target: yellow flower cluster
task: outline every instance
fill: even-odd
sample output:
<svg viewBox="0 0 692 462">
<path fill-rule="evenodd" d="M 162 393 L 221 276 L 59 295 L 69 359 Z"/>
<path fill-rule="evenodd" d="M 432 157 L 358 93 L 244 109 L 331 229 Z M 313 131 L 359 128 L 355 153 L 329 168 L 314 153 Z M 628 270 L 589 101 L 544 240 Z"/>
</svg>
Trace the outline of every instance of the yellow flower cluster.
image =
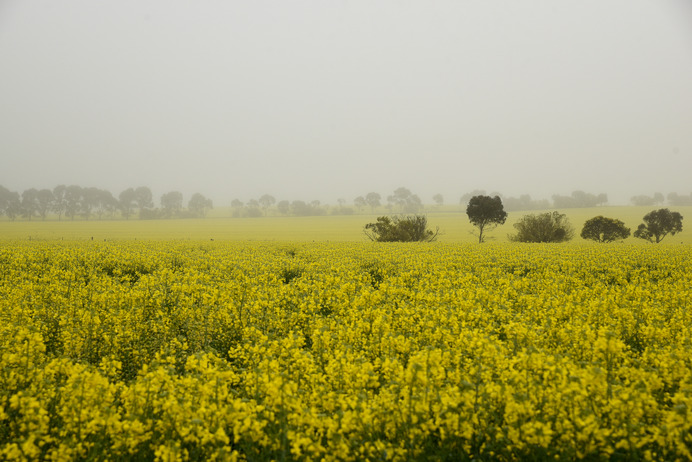
<svg viewBox="0 0 692 462">
<path fill-rule="evenodd" d="M 0 243 L 0 450 L 1 460 L 521 460 L 690 460 L 692 456 L 692 248 L 685 246 L 454 244 L 147 242 L 33 242 Z"/>
</svg>

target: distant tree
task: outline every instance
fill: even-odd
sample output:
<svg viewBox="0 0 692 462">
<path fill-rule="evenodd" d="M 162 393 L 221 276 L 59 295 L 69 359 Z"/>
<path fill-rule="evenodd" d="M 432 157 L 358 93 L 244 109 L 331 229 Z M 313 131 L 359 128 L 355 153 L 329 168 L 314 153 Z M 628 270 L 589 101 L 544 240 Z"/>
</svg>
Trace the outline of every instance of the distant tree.
<svg viewBox="0 0 692 462">
<path fill-rule="evenodd" d="M 46 220 L 45 219 L 53 204 L 54 197 L 53 192 L 49 189 L 42 189 L 38 191 L 37 198 L 37 211 L 42 220 Z"/>
<path fill-rule="evenodd" d="M 387 197 L 387 201 L 391 204 L 399 208 L 402 212 L 409 213 L 417 213 L 422 207 L 422 203 L 419 197 L 403 186 L 395 190 L 393 194 Z"/>
<path fill-rule="evenodd" d="M 359 212 L 362 212 L 362 210 L 367 204 L 366 200 L 363 196 L 359 196 L 354 199 L 354 204 L 356 208 L 357 208 Z"/>
<path fill-rule="evenodd" d="M 231 201 L 232 213 L 232 217 L 241 217 L 243 213 L 243 210 L 244 202 L 236 198 Z"/>
<path fill-rule="evenodd" d="M 655 204 L 654 198 L 644 195 L 638 195 L 637 196 L 633 196 L 630 200 L 633 205 L 638 206 L 650 206 Z"/>
<path fill-rule="evenodd" d="M 504 197 L 502 198 L 505 210 L 510 211 L 540 210 L 549 208 L 550 204 L 548 200 L 533 200 L 529 194 L 523 194 L 517 198 L 513 197 Z"/>
<path fill-rule="evenodd" d="M 650 206 L 664 202 L 665 199 L 662 193 L 658 192 L 652 196 L 640 195 L 634 196 L 629 200 L 636 206 Z"/>
<path fill-rule="evenodd" d="M 653 243 L 658 243 L 669 234 L 674 235 L 682 230 L 682 215 L 678 212 L 671 212 L 669 209 L 665 208 L 650 212 L 643 217 L 644 223 L 640 224 L 632 236 L 643 239 Z"/>
<path fill-rule="evenodd" d="M 162 216 L 166 218 L 171 218 L 179 215 L 182 210 L 183 206 L 183 194 L 178 191 L 171 191 L 162 195 L 160 200 L 161 210 Z"/>
<path fill-rule="evenodd" d="M 98 200 L 96 205 L 95 212 L 100 221 L 105 213 L 112 217 L 119 207 L 119 202 L 113 195 L 109 190 L 99 189 L 97 193 Z"/>
<path fill-rule="evenodd" d="M 22 216 L 30 220 L 33 216 L 37 215 L 38 209 L 38 190 L 34 188 L 30 188 L 23 192 L 21 198 L 21 202 Z"/>
<path fill-rule="evenodd" d="M 402 215 L 391 217 L 384 216 L 378 217 L 376 222 L 366 224 L 364 230 L 365 235 L 372 241 L 383 242 L 430 242 L 435 240 L 439 233 L 439 228 L 434 231 L 427 229 L 427 218 L 423 215 Z"/>
<path fill-rule="evenodd" d="M 316 200 L 311 202 L 312 203 L 307 203 L 301 200 L 295 200 L 290 203 L 290 213 L 296 216 L 309 216 L 324 215 L 326 211 L 323 207 L 320 207 L 320 202 Z"/>
<path fill-rule="evenodd" d="M 263 213 L 258 206 L 246 206 L 242 211 L 240 215 L 244 218 L 249 218 L 262 217 Z"/>
<path fill-rule="evenodd" d="M 140 186 L 135 191 L 135 200 L 137 207 L 141 213 L 142 211 L 151 209 L 154 207 L 152 190 L 145 186 Z"/>
<path fill-rule="evenodd" d="M 58 216 L 58 220 L 60 221 L 62 216 L 66 209 L 66 202 L 65 198 L 66 190 L 66 185 L 57 185 L 53 190 L 53 198 L 52 209 Z"/>
<path fill-rule="evenodd" d="M 81 203 L 83 194 L 81 186 L 75 185 L 69 185 L 65 190 L 65 216 L 73 220 L 75 216 L 79 213 L 82 204 Z"/>
<path fill-rule="evenodd" d="M 483 243 L 485 239 L 484 231 L 493 229 L 497 226 L 505 223 L 507 216 L 503 206 L 501 198 L 498 196 L 493 197 L 480 195 L 472 197 L 469 201 L 466 212 L 470 222 L 479 230 L 478 235 L 479 243 Z"/>
<path fill-rule="evenodd" d="M 137 194 L 134 188 L 129 188 L 119 193 L 119 205 L 122 215 L 128 220 L 133 213 L 136 206 Z"/>
<path fill-rule="evenodd" d="M 333 215 L 353 215 L 355 212 L 353 208 L 349 207 L 340 206 L 332 209 L 330 212 Z"/>
<path fill-rule="evenodd" d="M 433 196 L 433 200 L 437 206 L 442 206 L 444 202 L 444 200 L 443 195 L 438 193 Z"/>
<path fill-rule="evenodd" d="M 381 206 L 381 197 L 379 193 L 373 192 L 369 192 L 365 197 L 365 201 L 369 207 L 370 207 L 372 212 L 374 212 L 375 208 Z"/>
<path fill-rule="evenodd" d="M 622 221 L 616 219 L 608 218 L 602 216 L 598 216 L 586 221 L 580 234 L 582 238 L 604 243 L 611 242 L 618 240 L 625 239 L 630 236 L 630 228 L 626 227 Z"/>
<path fill-rule="evenodd" d="M 291 202 L 290 206 L 291 214 L 299 216 L 307 216 L 311 214 L 311 207 L 305 202 L 301 200 L 295 200 Z"/>
<path fill-rule="evenodd" d="M 347 202 L 344 198 L 338 198 L 337 201 L 338 205 L 330 210 L 331 215 L 352 215 L 355 211 L 351 208 L 345 206 Z"/>
<path fill-rule="evenodd" d="M 466 193 L 461 196 L 460 201 L 459 203 L 462 205 L 467 204 L 472 197 L 486 195 L 486 191 L 484 190 L 476 189 L 472 191 L 467 193 Z"/>
<path fill-rule="evenodd" d="M 18 192 L 8 192 L 7 196 L 6 194 L 5 208 L 4 212 L 11 221 L 14 221 L 17 217 L 21 215 L 22 211 L 21 197 Z"/>
<path fill-rule="evenodd" d="M 571 196 L 552 195 L 554 208 L 584 208 L 593 207 L 607 203 L 607 195 L 603 193 L 597 195 L 586 193 L 583 191 L 578 190 L 572 192 Z"/>
<path fill-rule="evenodd" d="M 12 192 L 8 189 L 3 186 L 0 185 L 0 215 L 5 214 L 8 206 L 8 204 L 12 195 Z"/>
<path fill-rule="evenodd" d="M 263 216 L 263 212 L 260 208 L 260 202 L 255 199 L 250 199 L 245 207 L 237 210 L 234 214 L 235 217 L 252 218 L 259 217 Z"/>
<path fill-rule="evenodd" d="M 82 188 L 82 197 L 80 203 L 80 212 L 83 217 L 87 220 L 90 218 L 94 210 L 97 209 L 101 200 L 101 190 L 95 187 Z"/>
<path fill-rule="evenodd" d="M 554 243 L 568 241 L 573 237 L 574 231 L 566 216 L 556 211 L 554 212 L 547 212 L 535 215 L 534 214 L 526 215 L 513 225 L 517 230 L 517 234 L 509 236 L 510 241 L 534 243 Z"/>
<path fill-rule="evenodd" d="M 267 194 L 263 194 L 259 199 L 259 204 L 262 208 L 266 217 L 267 213 L 268 209 L 276 203 L 276 199 L 271 195 Z"/>
<path fill-rule="evenodd" d="M 290 205 L 289 201 L 285 200 L 282 200 L 277 203 L 277 209 L 281 214 L 286 215 L 289 213 L 290 209 Z"/>
<path fill-rule="evenodd" d="M 194 216 L 199 217 L 204 217 L 208 209 L 213 209 L 213 204 L 211 199 L 207 199 L 206 197 L 199 193 L 192 194 L 193 195 L 188 203 L 188 209 Z"/>
<path fill-rule="evenodd" d="M 689 195 L 680 195 L 674 192 L 668 194 L 667 198 L 670 205 L 675 206 L 687 206 L 692 205 L 692 193 Z"/>
</svg>

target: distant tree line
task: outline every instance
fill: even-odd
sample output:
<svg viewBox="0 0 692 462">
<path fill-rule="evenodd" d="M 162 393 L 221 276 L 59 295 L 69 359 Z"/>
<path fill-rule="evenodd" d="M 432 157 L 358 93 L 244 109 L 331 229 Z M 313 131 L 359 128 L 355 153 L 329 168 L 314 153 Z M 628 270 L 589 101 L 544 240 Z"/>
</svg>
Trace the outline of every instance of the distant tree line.
<svg viewBox="0 0 692 462">
<path fill-rule="evenodd" d="M 676 206 L 692 206 L 692 192 L 688 195 L 679 195 L 674 192 L 667 195 L 667 201 L 669 205 Z"/>
<path fill-rule="evenodd" d="M 66 219 L 73 220 L 78 217 L 85 220 L 121 217 L 127 219 L 134 217 L 141 219 L 174 218 L 191 218 L 204 217 L 209 209 L 213 207 L 212 201 L 199 193 L 193 194 L 187 204 L 187 208 L 183 207 L 183 195 L 178 191 L 172 191 L 162 195 L 158 207 L 155 206 L 151 190 L 147 187 L 129 188 L 124 190 L 116 197 L 110 191 L 93 187 L 83 187 L 76 185 L 59 185 L 52 189 L 28 189 L 19 194 L 0 185 L 0 215 L 4 215 L 13 221 L 19 218 L 27 220 L 38 219 L 45 220 L 48 215 L 55 215 L 59 220 Z"/>
<path fill-rule="evenodd" d="M 89 187 L 59 185 L 52 189 L 29 189 L 19 194 L 0 185 L 0 215 L 6 215 L 10 220 L 21 219 L 45 219 L 50 215 L 61 219 L 100 219 L 129 218 L 150 219 L 204 217 L 213 206 L 212 200 L 196 192 L 185 205 L 181 191 L 171 191 L 162 195 L 156 206 L 151 190 L 147 187 L 129 188 L 119 193 L 117 197 L 107 190 Z M 387 196 L 372 191 L 356 197 L 350 207 L 345 199 L 338 199 L 335 206 L 322 203 L 318 200 L 309 201 L 297 200 L 278 200 L 269 193 L 245 202 L 235 198 L 231 203 L 231 216 L 242 218 L 250 218 L 270 215 L 291 216 L 349 215 L 357 213 L 372 213 L 384 209 L 393 214 L 417 214 L 426 210 L 421 197 L 405 187 L 399 187 Z M 606 193 L 593 194 L 578 190 L 568 195 L 553 195 L 551 200 L 544 199 L 534 200 L 527 194 L 511 197 L 494 192 L 489 197 L 500 197 L 505 211 L 521 211 L 594 207 L 607 204 L 608 200 Z M 632 205 L 649 206 L 663 203 L 666 199 L 662 193 L 656 193 L 651 196 L 641 195 L 631 197 Z M 692 193 L 688 195 L 669 193 L 666 201 L 673 206 L 692 205 Z M 472 197 L 485 196 L 484 190 L 475 190 L 461 196 L 460 204 L 467 204 Z M 444 197 L 439 193 L 432 196 L 432 206 L 437 207 L 444 205 Z"/>
<path fill-rule="evenodd" d="M 508 197 L 496 192 L 491 193 L 490 196 L 497 196 L 501 198 L 504 206 L 504 209 L 508 211 L 531 210 L 543 210 L 551 208 L 583 208 L 604 205 L 608 202 L 607 194 L 603 193 L 595 195 L 578 190 L 572 192 L 570 196 L 559 195 L 557 194 L 552 196 L 552 202 L 546 199 L 536 200 L 532 199 L 530 195 L 526 194 L 515 197 Z M 472 197 L 485 196 L 486 194 L 484 190 L 475 190 L 461 196 L 460 200 L 460 204 L 466 204 Z"/>
<path fill-rule="evenodd" d="M 367 211 L 373 212 L 380 207 L 385 207 L 389 212 L 410 213 L 416 213 L 423 210 L 424 206 L 420 197 L 404 187 L 400 187 L 387 197 L 385 204 L 381 195 L 376 192 L 370 192 L 364 195 L 356 197 L 353 202 L 353 207 L 347 207 L 345 199 L 339 199 L 336 206 L 330 206 L 322 203 L 318 200 L 307 202 L 300 200 L 289 201 L 285 200 L 277 201 L 275 197 L 266 194 L 257 199 L 252 199 L 246 202 L 236 199 L 232 200 L 231 204 L 233 217 L 243 217 L 248 218 L 266 216 L 271 209 L 279 215 L 290 216 L 316 216 L 329 214 L 336 215 L 350 215 Z M 434 198 L 437 204 L 442 205 L 442 196 L 438 194 Z"/>
<path fill-rule="evenodd" d="M 327 207 L 323 206 L 319 200 L 314 200 L 310 202 L 299 200 L 290 201 L 286 200 L 281 200 L 277 202 L 275 198 L 269 194 L 265 194 L 258 199 L 252 199 L 245 203 L 235 198 L 231 203 L 233 217 L 251 218 L 265 216 L 267 215 L 270 208 L 275 205 L 275 211 L 281 215 L 308 216 L 314 216 L 325 215 L 327 212 Z"/>
</svg>

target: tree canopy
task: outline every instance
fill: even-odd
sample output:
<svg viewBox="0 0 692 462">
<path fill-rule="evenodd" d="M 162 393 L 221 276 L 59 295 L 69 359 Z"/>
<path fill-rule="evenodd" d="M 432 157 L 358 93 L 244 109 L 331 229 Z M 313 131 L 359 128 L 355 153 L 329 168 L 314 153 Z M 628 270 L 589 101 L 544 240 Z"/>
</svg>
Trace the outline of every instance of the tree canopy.
<svg viewBox="0 0 692 462">
<path fill-rule="evenodd" d="M 485 239 L 484 232 L 505 223 L 507 216 L 503 206 L 500 196 L 491 197 L 489 196 L 479 195 L 471 198 L 469 201 L 466 212 L 470 222 L 479 230 L 478 235 L 479 243 L 483 243 Z"/>
<path fill-rule="evenodd" d="M 618 240 L 625 239 L 630 236 L 630 228 L 626 227 L 622 221 L 615 219 L 598 216 L 586 221 L 580 234 L 582 238 L 604 243 L 611 242 Z"/>
<path fill-rule="evenodd" d="M 674 235 L 682 230 L 682 215 L 678 212 L 671 212 L 669 209 L 665 208 L 650 212 L 643 217 L 644 223 L 640 224 L 632 236 L 643 239 L 653 243 L 658 243 L 669 234 Z"/>
</svg>

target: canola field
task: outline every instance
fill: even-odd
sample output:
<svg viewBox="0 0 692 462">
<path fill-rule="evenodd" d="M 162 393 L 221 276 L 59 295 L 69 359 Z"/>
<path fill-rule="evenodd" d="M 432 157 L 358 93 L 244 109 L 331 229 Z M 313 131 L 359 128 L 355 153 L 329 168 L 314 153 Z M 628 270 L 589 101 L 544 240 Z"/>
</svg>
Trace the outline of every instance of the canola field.
<svg viewBox="0 0 692 462">
<path fill-rule="evenodd" d="M 0 246 L 0 460 L 690 460 L 692 448 L 692 247 L 685 245 L 615 245 L 423 244 L 124 241 L 118 242 L 3 241 Z"/>
</svg>

